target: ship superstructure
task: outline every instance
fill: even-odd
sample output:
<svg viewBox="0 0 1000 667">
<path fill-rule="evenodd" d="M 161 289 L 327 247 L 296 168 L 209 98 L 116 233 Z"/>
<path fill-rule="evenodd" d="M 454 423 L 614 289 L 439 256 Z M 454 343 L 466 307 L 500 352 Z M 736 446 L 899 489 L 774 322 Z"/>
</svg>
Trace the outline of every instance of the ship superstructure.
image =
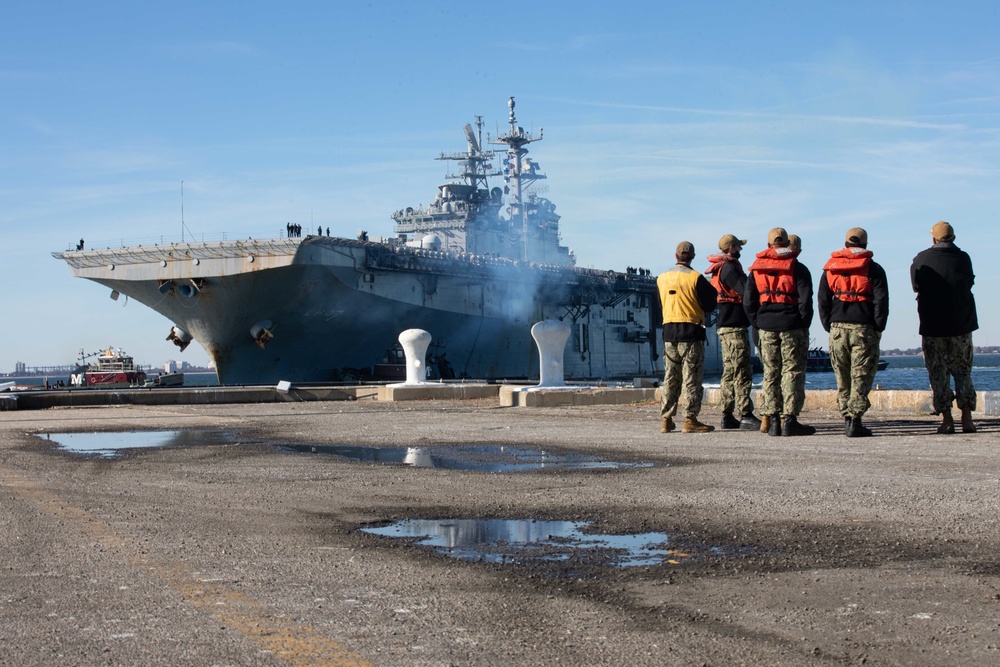
<svg viewBox="0 0 1000 667">
<path fill-rule="evenodd" d="M 518 379 L 538 377 L 538 356 L 529 332 L 533 322 L 557 318 L 572 325 L 564 365 L 570 379 L 627 379 L 660 374 L 655 275 L 637 269 L 621 272 L 576 268 L 573 253 L 560 243 L 559 218 L 552 203 L 539 195 L 533 185 L 545 177 L 525 146 L 540 139 L 518 127 L 511 97 L 508 131 L 489 142 L 506 150 L 484 150 L 481 119 L 465 127 L 466 152 L 440 155 L 456 167 L 429 206 L 395 211 L 395 237 L 377 238 L 360 231 L 355 239 L 322 236 L 158 245 L 52 253 L 68 263 L 74 275 L 96 281 L 161 313 L 172 323 L 167 338 L 183 349 L 194 338 L 214 360 L 220 381 L 225 384 L 358 380 L 369 378 L 403 329 L 420 328 L 433 334 L 430 363 L 441 378 Z M 707 369 L 720 367 L 717 339 L 710 335 Z"/>
</svg>

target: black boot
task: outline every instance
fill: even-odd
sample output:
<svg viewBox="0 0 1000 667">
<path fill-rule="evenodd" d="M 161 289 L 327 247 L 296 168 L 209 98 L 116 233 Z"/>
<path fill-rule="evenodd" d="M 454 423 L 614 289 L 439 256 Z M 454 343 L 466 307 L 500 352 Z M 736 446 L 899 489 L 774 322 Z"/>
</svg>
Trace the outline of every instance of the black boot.
<svg viewBox="0 0 1000 667">
<path fill-rule="evenodd" d="M 860 417 L 856 417 L 849 420 L 848 428 L 846 433 L 847 437 L 870 437 L 873 435 L 871 430 L 864 426 Z"/>
<path fill-rule="evenodd" d="M 972 418 L 972 412 L 970 408 L 961 408 L 961 426 L 963 433 L 975 433 L 977 430 Z"/>
<path fill-rule="evenodd" d="M 845 437 L 852 437 L 852 429 L 853 417 L 845 417 Z"/>
<path fill-rule="evenodd" d="M 780 436 L 782 433 L 782 427 L 781 418 L 779 414 L 775 414 L 770 416 L 769 428 L 768 433 L 769 436 Z"/>
<path fill-rule="evenodd" d="M 739 428 L 742 430 L 751 430 L 758 431 L 761 427 L 761 420 L 757 418 L 751 413 L 747 413 L 742 416 L 739 422 Z"/>
<path fill-rule="evenodd" d="M 736 419 L 731 412 L 724 412 L 722 416 L 721 425 L 722 429 L 739 429 L 741 424 L 740 420 Z"/>
<path fill-rule="evenodd" d="M 953 417 L 950 407 L 942 412 L 942 422 L 937 429 L 937 433 L 942 434 L 954 434 L 955 430 Z"/>
<path fill-rule="evenodd" d="M 797 417 L 793 415 L 789 415 L 784 417 L 781 433 L 784 436 L 805 436 L 814 434 L 816 430 L 815 427 L 801 424 L 797 421 Z"/>
</svg>

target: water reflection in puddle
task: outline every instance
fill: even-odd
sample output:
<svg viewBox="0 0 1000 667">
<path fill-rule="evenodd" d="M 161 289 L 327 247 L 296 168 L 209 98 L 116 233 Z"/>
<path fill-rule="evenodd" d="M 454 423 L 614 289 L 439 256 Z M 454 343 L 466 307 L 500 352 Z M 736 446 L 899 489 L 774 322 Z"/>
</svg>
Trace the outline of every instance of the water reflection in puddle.
<svg viewBox="0 0 1000 667">
<path fill-rule="evenodd" d="M 528 565 L 549 562 L 570 562 L 577 565 L 606 565 L 614 567 L 626 567 L 667 563 L 676 564 L 691 556 L 722 555 L 723 549 L 710 549 L 698 552 L 673 546 L 669 534 L 658 532 L 616 535 L 584 532 L 590 522 L 490 519 L 444 519 L 438 520 L 412 519 L 397 521 L 386 526 L 361 528 L 363 532 L 394 538 L 407 538 L 419 546 L 432 548 L 436 552 L 461 560 Z"/>
<path fill-rule="evenodd" d="M 424 447 L 379 447 L 300 445 L 284 445 L 287 450 L 304 453 L 334 455 L 358 461 L 391 464 L 404 464 L 414 467 L 487 472 L 520 472 L 534 470 L 607 469 L 617 469 L 651 467 L 653 463 L 609 461 L 595 455 L 559 453 L 513 446 L 487 445 L 467 445 Z"/>
<path fill-rule="evenodd" d="M 50 433 L 43 436 L 54 443 L 60 449 L 69 453 L 96 458 L 114 458 L 128 450 L 175 446 L 196 446 L 230 444 L 237 441 L 235 432 L 223 430 L 168 430 L 163 431 L 96 432 L 82 433 Z"/>
</svg>

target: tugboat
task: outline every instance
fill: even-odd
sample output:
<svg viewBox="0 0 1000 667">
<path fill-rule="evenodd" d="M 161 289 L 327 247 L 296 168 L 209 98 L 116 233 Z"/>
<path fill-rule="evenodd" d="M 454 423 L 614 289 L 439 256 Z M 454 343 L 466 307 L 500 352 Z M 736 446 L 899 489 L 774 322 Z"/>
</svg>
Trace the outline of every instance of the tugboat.
<svg viewBox="0 0 1000 667">
<path fill-rule="evenodd" d="M 80 358 L 77 369 L 70 375 L 70 387 L 89 387 L 105 389 L 122 388 L 145 385 L 147 374 L 142 368 L 135 364 L 133 357 L 126 354 L 121 348 L 114 349 L 110 346 L 104 350 L 85 355 L 84 350 L 80 350 Z M 87 363 L 87 359 L 97 357 L 96 362 Z"/>
</svg>

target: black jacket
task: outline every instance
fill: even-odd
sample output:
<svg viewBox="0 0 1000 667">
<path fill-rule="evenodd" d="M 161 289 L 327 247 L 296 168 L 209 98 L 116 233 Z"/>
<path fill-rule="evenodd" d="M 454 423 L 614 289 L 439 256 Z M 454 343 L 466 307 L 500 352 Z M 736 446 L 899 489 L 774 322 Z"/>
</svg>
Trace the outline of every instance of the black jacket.
<svg viewBox="0 0 1000 667">
<path fill-rule="evenodd" d="M 809 328 L 813 318 L 813 289 L 810 271 L 796 259 L 794 267 L 794 276 L 798 297 L 798 304 L 760 303 L 759 291 L 751 271 L 746 282 L 743 305 L 752 326 L 757 329 L 765 331 L 789 331 L 802 328 Z"/>
<path fill-rule="evenodd" d="M 868 278 L 871 283 L 873 295 L 872 301 L 862 301 L 854 302 L 842 301 L 835 297 L 829 285 L 827 271 L 823 271 L 822 277 L 817 289 L 817 306 L 821 322 L 825 331 L 829 332 L 831 323 L 854 323 L 871 325 L 879 332 L 885 331 L 889 307 L 889 300 L 887 278 L 883 267 L 873 261 L 869 264 Z"/>
<path fill-rule="evenodd" d="M 742 303 L 731 303 L 719 301 L 718 308 L 717 327 L 750 327 L 750 322 Z M 742 295 L 744 295 L 747 278 L 746 274 L 731 262 L 726 262 L 719 273 L 719 279 L 722 284 Z"/>
<path fill-rule="evenodd" d="M 972 289 L 975 279 L 970 256 L 952 243 L 939 243 L 917 254 L 910 269 L 912 286 L 917 295 L 917 306 L 920 323 L 919 332 L 921 336 L 943 337 L 964 335 L 978 329 L 977 313 Z"/>
</svg>

